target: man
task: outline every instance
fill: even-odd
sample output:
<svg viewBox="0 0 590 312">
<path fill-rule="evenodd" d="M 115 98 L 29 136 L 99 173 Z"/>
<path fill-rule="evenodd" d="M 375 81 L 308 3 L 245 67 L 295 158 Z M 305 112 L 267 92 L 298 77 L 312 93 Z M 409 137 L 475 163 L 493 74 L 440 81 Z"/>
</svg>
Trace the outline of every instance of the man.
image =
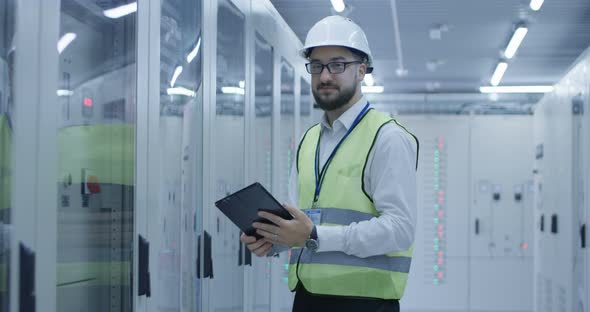
<svg viewBox="0 0 590 312">
<path fill-rule="evenodd" d="M 241 239 L 254 254 L 265 256 L 275 243 L 293 247 L 289 270 L 289 288 L 296 293 L 293 311 L 399 311 L 399 300 L 403 294 L 410 266 L 413 247 L 416 213 L 416 171 L 418 151 L 418 140 L 390 117 L 372 109 L 360 89 L 365 74 L 371 72 L 372 57 L 365 34 L 360 27 L 349 19 L 339 16 L 329 16 L 315 24 L 309 32 L 301 54 L 309 60 L 306 69 L 311 74 L 313 95 L 317 103 L 325 112 L 322 122 L 307 130 L 300 143 L 290 181 L 291 204 L 284 207 L 294 216 L 293 220 L 288 220 L 260 211 L 259 216 L 272 221 L 273 225 L 257 223 L 252 224 L 263 238 L 257 241 L 254 237 L 242 235 Z"/>
</svg>

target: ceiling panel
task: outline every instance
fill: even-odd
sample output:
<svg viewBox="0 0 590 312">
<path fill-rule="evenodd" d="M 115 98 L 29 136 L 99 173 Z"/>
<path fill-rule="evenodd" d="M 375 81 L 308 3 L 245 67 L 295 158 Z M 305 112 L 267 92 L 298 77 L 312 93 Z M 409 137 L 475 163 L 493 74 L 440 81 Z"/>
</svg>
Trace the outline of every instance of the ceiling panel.
<svg viewBox="0 0 590 312">
<path fill-rule="evenodd" d="M 525 22 L 529 27 L 529 31 L 517 54 L 509 63 L 509 67 L 501 84 L 505 85 L 528 84 L 555 84 L 584 50 L 590 45 L 590 0 L 546 0 L 540 11 L 534 12 L 528 6 L 530 0 L 501 0 L 485 1 L 463 0 L 396 0 L 399 23 L 403 64 L 408 71 L 408 76 L 398 77 L 395 72 L 399 59 L 396 51 L 391 4 L 392 0 L 344 0 L 348 7 L 343 14 L 349 16 L 365 30 L 375 59 L 375 79 L 389 93 L 477 93 L 480 85 L 487 85 L 504 48 L 509 40 L 516 23 Z M 309 27 L 322 18 L 334 13 L 329 0 L 270 0 L 303 43 Z M 444 25 L 439 40 L 431 40 L 430 30 Z"/>
</svg>

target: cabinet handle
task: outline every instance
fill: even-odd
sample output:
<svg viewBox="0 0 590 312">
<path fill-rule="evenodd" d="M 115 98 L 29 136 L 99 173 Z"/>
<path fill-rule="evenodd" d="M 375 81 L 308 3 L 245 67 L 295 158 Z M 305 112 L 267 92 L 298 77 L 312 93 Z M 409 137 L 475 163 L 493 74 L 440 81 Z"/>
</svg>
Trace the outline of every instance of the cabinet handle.
<svg viewBox="0 0 590 312">
<path fill-rule="evenodd" d="M 139 234 L 139 248 L 138 271 L 139 274 L 138 279 L 138 296 L 142 296 L 151 297 L 151 289 L 149 267 L 149 242 L 143 237 Z"/>
<path fill-rule="evenodd" d="M 21 242 L 19 245 L 19 261 L 20 265 L 19 270 L 20 289 L 19 299 L 20 312 L 36 312 L 35 287 L 35 252 L 26 246 Z"/>
</svg>

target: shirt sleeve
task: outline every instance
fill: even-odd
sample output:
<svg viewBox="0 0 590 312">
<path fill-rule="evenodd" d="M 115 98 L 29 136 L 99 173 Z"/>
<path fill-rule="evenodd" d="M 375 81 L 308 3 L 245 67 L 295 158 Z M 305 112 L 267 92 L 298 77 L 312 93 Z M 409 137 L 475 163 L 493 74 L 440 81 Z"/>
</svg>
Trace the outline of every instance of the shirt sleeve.
<svg viewBox="0 0 590 312">
<path fill-rule="evenodd" d="M 317 252 L 339 251 L 362 258 L 396 252 L 406 251 L 410 248 L 414 240 L 417 210 L 416 167 L 418 148 L 417 143 L 413 137 L 398 125 L 391 123 L 383 127 L 379 132 L 373 149 L 370 153 L 364 178 L 366 190 L 373 200 L 374 204 L 381 216 L 369 220 L 351 224 L 347 226 L 318 226 L 317 230 L 320 246 Z"/>
</svg>

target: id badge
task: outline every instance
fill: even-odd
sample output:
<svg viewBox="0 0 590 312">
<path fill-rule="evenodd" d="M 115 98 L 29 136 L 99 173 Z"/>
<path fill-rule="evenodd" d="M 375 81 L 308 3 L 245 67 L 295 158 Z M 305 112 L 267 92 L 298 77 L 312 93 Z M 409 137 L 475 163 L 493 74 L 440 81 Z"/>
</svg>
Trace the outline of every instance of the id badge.
<svg viewBox="0 0 590 312">
<path fill-rule="evenodd" d="M 305 212 L 305 214 L 311 219 L 315 226 L 316 225 L 320 225 L 321 223 L 321 209 L 307 209 L 303 211 Z"/>
</svg>

